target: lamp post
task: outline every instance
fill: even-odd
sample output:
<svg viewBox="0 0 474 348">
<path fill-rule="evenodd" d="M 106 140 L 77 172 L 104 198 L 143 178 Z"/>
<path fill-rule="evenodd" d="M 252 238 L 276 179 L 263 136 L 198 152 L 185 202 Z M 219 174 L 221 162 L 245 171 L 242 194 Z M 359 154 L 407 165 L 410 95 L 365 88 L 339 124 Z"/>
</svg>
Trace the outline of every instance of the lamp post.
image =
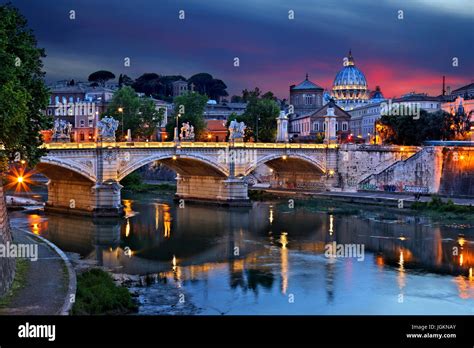
<svg viewBox="0 0 474 348">
<path fill-rule="evenodd" d="M 121 134 L 123 140 L 124 137 L 124 123 L 123 112 L 125 110 L 121 107 L 119 107 L 118 110 L 119 113 L 121 113 Z"/>
<path fill-rule="evenodd" d="M 175 137 L 174 141 L 177 142 L 179 142 L 179 132 L 178 134 L 179 121 L 180 113 L 177 113 L 176 118 L 176 124 L 174 137 Z"/>
</svg>

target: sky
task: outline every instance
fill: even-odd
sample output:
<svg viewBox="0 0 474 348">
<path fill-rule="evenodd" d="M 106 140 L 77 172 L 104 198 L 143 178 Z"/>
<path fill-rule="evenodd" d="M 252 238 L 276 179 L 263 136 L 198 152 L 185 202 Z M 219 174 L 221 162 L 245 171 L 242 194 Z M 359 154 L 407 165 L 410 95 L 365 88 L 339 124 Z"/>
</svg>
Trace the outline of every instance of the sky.
<svg viewBox="0 0 474 348">
<path fill-rule="evenodd" d="M 300 83 L 308 72 L 310 80 L 327 89 L 331 88 L 335 76 L 342 67 L 343 58 L 352 50 L 356 66 L 365 73 L 371 91 L 378 85 L 386 97 L 395 97 L 413 91 L 439 95 L 442 88 L 442 76 L 446 75 L 446 84 L 453 89 L 474 82 L 474 0 L 132 0 L 10 0 L 27 19 L 38 40 L 38 46 L 45 48 L 47 56 L 44 61 L 47 82 L 68 79 L 86 81 L 89 74 L 98 70 L 110 70 L 117 76 L 122 72 L 135 79 L 143 73 L 153 72 L 163 75 L 182 75 L 188 78 L 196 73 L 206 72 L 226 82 L 229 95 L 240 94 L 244 88 L 251 89 L 258 87 L 265 92 L 269 90 L 281 98 L 288 98 L 290 85 Z M 130 66 L 123 66 L 126 58 L 130 58 Z M 180 11 L 184 11 L 184 19 L 179 19 Z M 293 11 L 295 19 L 290 19 L 289 11 Z M 239 66 L 234 66 L 235 58 L 239 58 Z M 453 66 L 454 57 L 458 62 L 458 66 Z M 76 15 L 71 20 L 71 10 Z M 402 10 L 403 19 L 398 19 Z"/>
</svg>

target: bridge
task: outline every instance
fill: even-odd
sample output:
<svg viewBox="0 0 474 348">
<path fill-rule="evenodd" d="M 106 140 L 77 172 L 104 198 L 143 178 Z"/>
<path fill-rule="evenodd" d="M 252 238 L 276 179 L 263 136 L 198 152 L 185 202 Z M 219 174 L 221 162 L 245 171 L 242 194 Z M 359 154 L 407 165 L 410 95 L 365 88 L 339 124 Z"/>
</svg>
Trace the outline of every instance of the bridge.
<svg viewBox="0 0 474 348">
<path fill-rule="evenodd" d="M 135 170 L 152 162 L 158 161 L 177 172 L 177 188 L 176 195 L 178 199 L 214 202 L 225 205 L 249 204 L 247 177 L 263 164 L 271 168 L 274 177 L 281 182 L 289 181 L 326 189 L 337 185 L 338 158 L 339 146 L 334 144 L 327 145 L 319 144 L 247 143 L 182 142 L 177 144 L 173 142 L 117 142 L 107 143 L 55 143 L 43 144 L 48 151 L 46 156 L 42 157 L 36 169 L 49 178 L 47 210 L 101 216 L 114 216 L 122 214 L 121 189 L 120 181 Z"/>
</svg>

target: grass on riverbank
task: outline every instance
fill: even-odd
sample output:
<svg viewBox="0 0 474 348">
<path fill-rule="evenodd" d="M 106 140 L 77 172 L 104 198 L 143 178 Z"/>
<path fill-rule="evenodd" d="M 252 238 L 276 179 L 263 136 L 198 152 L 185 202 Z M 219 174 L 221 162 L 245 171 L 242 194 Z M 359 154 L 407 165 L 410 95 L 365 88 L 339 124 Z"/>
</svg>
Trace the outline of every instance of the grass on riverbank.
<svg viewBox="0 0 474 348">
<path fill-rule="evenodd" d="M 171 184 L 167 183 L 159 184 L 148 184 L 144 183 L 139 173 L 134 172 L 125 177 L 120 183 L 125 187 L 122 189 L 135 193 L 174 193 L 176 190 L 176 185 Z"/>
<path fill-rule="evenodd" d="M 139 185 L 133 185 L 124 187 L 124 190 L 129 191 L 135 193 L 168 193 L 170 194 L 175 192 L 176 190 L 176 185 L 168 184 L 149 184 L 143 183 Z"/>
<path fill-rule="evenodd" d="M 441 215 L 446 218 L 457 217 L 474 218 L 474 206 L 470 205 L 458 205 L 454 204 L 452 200 L 448 199 L 447 202 L 443 202 L 439 196 L 433 196 L 430 202 L 416 202 L 412 204 L 411 209 L 422 212 L 427 213 L 431 215 Z"/>
<path fill-rule="evenodd" d="M 2 297 L 0 299 L 0 309 L 8 306 L 11 301 L 22 288 L 24 288 L 27 282 L 27 276 L 30 265 L 30 261 L 28 259 L 18 258 L 16 260 L 16 264 L 15 277 L 13 281 L 12 285 L 8 292 Z"/>
<path fill-rule="evenodd" d="M 81 274 L 77 278 L 77 287 L 76 300 L 72 309 L 72 315 L 119 315 L 132 313 L 137 311 L 138 307 L 127 288 L 115 284 L 111 276 L 105 271 L 98 269 L 93 269 Z"/>
</svg>

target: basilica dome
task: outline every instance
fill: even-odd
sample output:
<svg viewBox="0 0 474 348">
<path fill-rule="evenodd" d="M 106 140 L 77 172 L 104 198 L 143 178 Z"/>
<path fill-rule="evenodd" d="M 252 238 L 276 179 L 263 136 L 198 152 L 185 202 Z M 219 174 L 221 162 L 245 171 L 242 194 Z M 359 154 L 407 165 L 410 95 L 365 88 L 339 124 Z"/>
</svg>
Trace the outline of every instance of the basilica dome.
<svg viewBox="0 0 474 348">
<path fill-rule="evenodd" d="M 345 110 L 349 110 L 367 103 L 368 97 L 368 93 L 367 88 L 368 86 L 366 78 L 363 72 L 356 67 L 354 61 L 351 51 L 349 51 L 349 55 L 344 60 L 343 67 L 337 74 L 334 80 L 332 91 L 332 94 L 337 104 Z"/>
</svg>

